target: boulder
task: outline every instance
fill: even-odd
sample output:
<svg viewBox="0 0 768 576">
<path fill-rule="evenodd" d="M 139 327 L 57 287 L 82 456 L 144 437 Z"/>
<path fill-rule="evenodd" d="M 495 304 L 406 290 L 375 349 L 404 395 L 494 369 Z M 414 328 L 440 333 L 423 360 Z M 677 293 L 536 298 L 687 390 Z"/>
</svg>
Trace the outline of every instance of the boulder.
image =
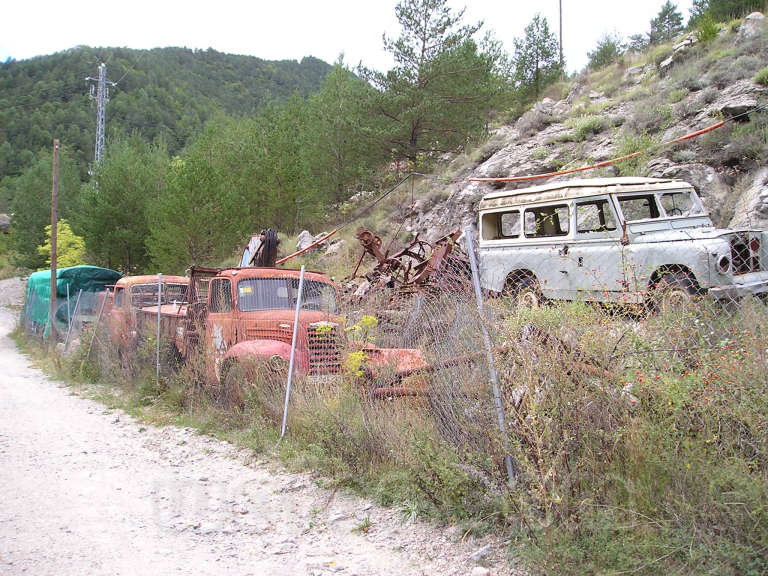
<svg viewBox="0 0 768 576">
<path fill-rule="evenodd" d="M 765 16 L 759 12 L 753 12 L 744 18 L 739 27 L 737 38 L 737 41 L 741 41 L 760 36 L 760 35 L 764 33 Z"/>
<path fill-rule="evenodd" d="M 299 235 L 297 239 L 296 248 L 297 251 L 306 249 L 308 247 L 314 242 L 314 238 L 310 232 L 304 229 Z"/>
<path fill-rule="evenodd" d="M 768 230 L 768 168 L 763 168 L 756 173 L 752 183 L 748 189 L 743 192 L 737 201 L 734 211 L 734 215 L 728 227 L 735 228 L 755 228 L 763 230 Z"/>
<path fill-rule="evenodd" d="M 6 214 L 0 214 L 0 233 L 9 233 L 11 224 L 11 217 Z"/>
<path fill-rule="evenodd" d="M 326 256 L 330 256 L 338 254 L 339 250 L 344 246 L 345 242 L 343 239 L 341 239 L 329 244 L 324 254 Z"/>
</svg>

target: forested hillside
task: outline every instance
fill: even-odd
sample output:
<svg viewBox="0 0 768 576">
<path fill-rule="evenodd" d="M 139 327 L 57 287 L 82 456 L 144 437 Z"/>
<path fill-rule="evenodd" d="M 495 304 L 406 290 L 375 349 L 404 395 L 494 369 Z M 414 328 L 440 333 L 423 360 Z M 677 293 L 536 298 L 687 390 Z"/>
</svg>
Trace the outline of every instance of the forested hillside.
<svg viewBox="0 0 768 576">
<path fill-rule="evenodd" d="M 95 130 L 95 104 L 90 101 L 85 78 L 97 76 L 97 66 L 102 62 L 106 63 L 109 80 L 119 83 L 112 89 L 107 114 L 109 132 L 137 132 L 150 142 L 162 137 L 170 154 L 178 153 L 216 112 L 238 115 L 252 114 L 269 101 L 286 99 L 296 93 L 304 97 L 318 90 L 331 66 L 317 58 L 307 57 L 300 61 L 267 61 L 250 56 L 225 54 L 214 50 L 198 51 L 182 48 L 161 48 L 150 50 L 135 50 L 124 48 L 95 48 L 80 46 L 63 52 L 22 61 L 8 61 L 0 65 L 0 178 L 18 175 L 30 166 L 41 148 L 49 148 L 54 137 L 59 138 L 72 153 L 84 176 L 88 163 L 92 161 Z"/>
</svg>

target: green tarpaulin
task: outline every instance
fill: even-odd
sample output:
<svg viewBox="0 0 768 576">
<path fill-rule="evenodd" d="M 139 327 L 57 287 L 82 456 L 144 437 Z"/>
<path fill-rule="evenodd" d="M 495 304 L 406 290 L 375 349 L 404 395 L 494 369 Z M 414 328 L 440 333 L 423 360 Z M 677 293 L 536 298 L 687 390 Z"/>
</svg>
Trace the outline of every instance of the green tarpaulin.
<svg viewBox="0 0 768 576">
<path fill-rule="evenodd" d="M 67 287 L 69 287 L 70 298 L 74 300 L 79 291 L 91 293 L 105 290 L 106 286 L 111 285 L 121 278 L 121 274 L 113 270 L 94 266 L 83 265 L 57 269 L 56 280 L 57 291 L 56 298 L 66 306 Z M 25 306 L 25 313 L 28 319 L 40 325 L 47 325 L 50 306 L 50 270 L 43 270 L 30 275 L 28 279 L 27 295 Z"/>
</svg>

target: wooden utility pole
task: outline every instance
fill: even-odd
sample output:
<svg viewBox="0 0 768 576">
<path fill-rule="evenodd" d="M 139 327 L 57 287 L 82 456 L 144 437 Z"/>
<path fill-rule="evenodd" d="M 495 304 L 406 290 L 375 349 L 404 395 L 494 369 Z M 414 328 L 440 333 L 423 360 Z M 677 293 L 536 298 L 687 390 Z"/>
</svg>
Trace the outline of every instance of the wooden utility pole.
<svg viewBox="0 0 768 576">
<path fill-rule="evenodd" d="M 565 73 L 564 70 L 563 47 L 563 37 L 562 14 L 562 0 L 559 0 L 559 60 L 561 72 L 561 80 L 564 80 Z"/>
<path fill-rule="evenodd" d="M 59 140 L 54 138 L 53 145 L 53 163 L 52 184 L 51 207 L 51 233 L 50 242 L 51 246 L 50 261 L 50 269 L 51 273 L 50 282 L 49 334 L 49 347 L 54 348 L 56 343 L 55 328 L 54 322 L 56 307 L 57 283 L 57 210 L 59 179 Z"/>
</svg>

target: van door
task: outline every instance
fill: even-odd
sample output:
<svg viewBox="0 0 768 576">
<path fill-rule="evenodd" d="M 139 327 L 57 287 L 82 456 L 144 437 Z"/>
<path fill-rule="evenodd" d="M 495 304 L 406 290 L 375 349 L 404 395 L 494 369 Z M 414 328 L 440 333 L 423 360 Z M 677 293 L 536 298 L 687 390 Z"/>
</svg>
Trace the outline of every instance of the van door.
<svg viewBox="0 0 768 576">
<path fill-rule="evenodd" d="M 569 244 L 567 270 L 574 299 L 605 301 L 615 299 L 626 290 L 625 277 L 621 240 L 621 231 L 618 225 L 618 219 L 608 196 L 598 196 L 575 201 L 575 230 L 573 242 Z"/>
</svg>

